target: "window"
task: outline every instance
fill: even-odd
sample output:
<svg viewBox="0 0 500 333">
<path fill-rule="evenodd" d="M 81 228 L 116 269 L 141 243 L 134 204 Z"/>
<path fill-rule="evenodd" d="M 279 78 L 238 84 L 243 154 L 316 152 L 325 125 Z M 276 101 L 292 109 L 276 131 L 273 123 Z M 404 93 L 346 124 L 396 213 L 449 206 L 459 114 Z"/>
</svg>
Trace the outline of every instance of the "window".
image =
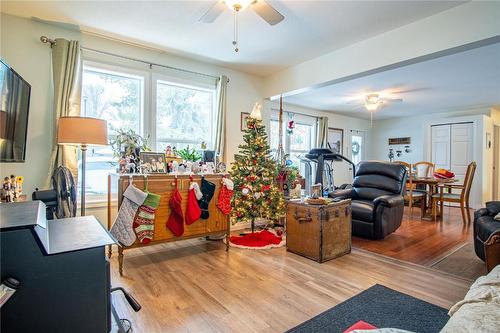
<svg viewBox="0 0 500 333">
<path fill-rule="evenodd" d="M 204 141 L 208 147 L 212 147 L 213 119 L 215 100 L 215 90 L 206 89 L 174 84 L 169 82 L 158 80 L 156 88 L 156 146 L 158 151 L 164 151 L 167 145 L 181 149 L 187 146 L 195 147 L 199 147 L 200 143 Z"/>
<path fill-rule="evenodd" d="M 144 77 L 95 67 L 84 66 L 82 80 L 81 111 L 82 116 L 98 118 L 106 120 L 108 125 L 108 136 L 111 141 L 119 128 L 132 129 L 141 134 L 144 87 Z M 115 160 L 111 147 L 89 146 L 87 152 L 86 175 L 86 193 L 94 199 L 103 199 L 107 191 L 107 184 L 104 180 L 109 173 L 116 171 Z M 79 181 L 81 181 L 81 163 L 79 163 Z"/>
<path fill-rule="evenodd" d="M 284 113 L 283 130 L 284 135 L 283 140 L 283 147 L 285 154 L 289 154 L 294 166 L 301 167 L 300 157 L 307 153 L 313 148 L 316 137 L 316 118 L 295 114 L 293 118 L 295 126 L 291 135 L 287 133 L 288 118 L 284 116 L 288 113 Z M 279 130 L 278 115 L 275 111 L 270 122 L 270 146 L 272 151 L 274 152 L 278 149 Z"/>
<path fill-rule="evenodd" d="M 213 147 L 216 100 L 215 83 L 199 82 L 161 75 L 155 72 L 135 70 L 124 67 L 112 66 L 86 61 L 83 68 L 81 110 L 82 116 L 100 118 L 107 121 L 109 139 L 113 141 L 118 129 L 131 129 L 149 139 L 148 144 L 154 151 L 163 152 L 168 144 L 182 150 L 188 145 L 199 150 L 202 140 L 209 148 Z M 107 184 L 104 180 L 109 172 L 116 172 L 116 160 L 110 146 L 105 147 L 89 146 L 87 153 L 86 176 L 86 193 L 91 201 L 104 200 L 107 192 Z"/>
</svg>

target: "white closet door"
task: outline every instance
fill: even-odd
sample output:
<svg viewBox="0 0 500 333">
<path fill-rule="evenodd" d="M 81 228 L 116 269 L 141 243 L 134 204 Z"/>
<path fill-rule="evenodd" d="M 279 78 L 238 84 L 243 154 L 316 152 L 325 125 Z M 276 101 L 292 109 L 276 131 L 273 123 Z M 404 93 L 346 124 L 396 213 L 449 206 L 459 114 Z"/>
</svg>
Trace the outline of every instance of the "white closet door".
<svg viewBox="0 0 500 333">
<path fill-rule="evenodd" d="M 468 165 L 473 161 L 473 123 L 465 123 L 463 124 L 451 124 L 451 162 L 450 168 L 455 174 L 457 179 L 463 184 Z"/>
<path fill-rule="evenodd" d="M 431 158 L 433 163 L 435 163 L 435 169 L 443 168 L 446 169 L 451 169 L 450 155 L 451 135 L 451 125 L 448 124 L 446 125 L 431 126 Z"/>
</svg>

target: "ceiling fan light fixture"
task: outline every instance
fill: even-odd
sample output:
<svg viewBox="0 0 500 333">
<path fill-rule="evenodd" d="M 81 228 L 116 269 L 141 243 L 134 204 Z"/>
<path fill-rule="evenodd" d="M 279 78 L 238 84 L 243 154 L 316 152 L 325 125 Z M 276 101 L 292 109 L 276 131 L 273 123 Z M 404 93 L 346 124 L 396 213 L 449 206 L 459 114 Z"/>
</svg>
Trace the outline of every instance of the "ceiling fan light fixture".
<svg viewBox="0 0 500 333">
<path fill-rule="evenodd" d="M 256 0 L 224 0 L 224 2 L 232 11 L 237 12 L 241 11 L 248 7 L 249 5 L 255 1 Z"/>
<path fill-rule="evenodd" d="M 372 112 L 377 110 L 380 104 L 378 103 L 365 103 L 365 107 L 368 111 Z"/>
</svg>

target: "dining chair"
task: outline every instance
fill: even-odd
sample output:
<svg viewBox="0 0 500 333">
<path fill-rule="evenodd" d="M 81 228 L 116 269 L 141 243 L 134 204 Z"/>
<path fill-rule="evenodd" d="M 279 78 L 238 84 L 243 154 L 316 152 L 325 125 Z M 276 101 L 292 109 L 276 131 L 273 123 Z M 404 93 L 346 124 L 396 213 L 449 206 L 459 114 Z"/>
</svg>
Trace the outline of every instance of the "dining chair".
<svg viewBox="0 0 500 333">
<path fill-rule="evenodd" d="M 443 184 L 439 186 L 439 193 L 432 194 L 433 205 L 435 205 L 437 200 L 440 204 L 440 215 L 442 219 L 443 214 L 444 202 L 459 203 L 460 205 L 463 223 L 471 223 L 471 218 L 469 200 L 470 191 L 472 186 L 473 181 L 475 172 L 477 166 L 476 162 L 472 162 L 468 165 L 463 184 Z M 450 192 L 454 189 L 459 191 L 460 189 L 460 193 L 454 193 Z M 447 190 L 446 194 L 444 191 L 445 187 Z M 434 215 L 434 220 L 436 217 Z"/>
<path fill-rule="evenodd" d="M 423 217 L 425 211 L 426 199 L 426 192 L 415 190 L 413 182 L 413 176 L 414 178 L 412 166 L 413 165 L 406 162 L 400 161 L 394 161 L 393 163 L 399 164 L 403 166 L 407 169 L 408 173 L 408 177 L 406 189 L 404 196 L 405 201 L 407 201 L 410 212 L 410 218 L 412 217 L 413 203 L 414 201 L 419 200 L 420 202 L 421 213 L 421 217 Z"/>
<path fill-rule="evenodd" d="M 417 177 L 431 177 L 433 173 L 435 168 L 435 164 L 431 162 L 423 161 L 419 161 L 421 162 L 414 163 L 413 166 L 414 169 Z"/>
</svg>

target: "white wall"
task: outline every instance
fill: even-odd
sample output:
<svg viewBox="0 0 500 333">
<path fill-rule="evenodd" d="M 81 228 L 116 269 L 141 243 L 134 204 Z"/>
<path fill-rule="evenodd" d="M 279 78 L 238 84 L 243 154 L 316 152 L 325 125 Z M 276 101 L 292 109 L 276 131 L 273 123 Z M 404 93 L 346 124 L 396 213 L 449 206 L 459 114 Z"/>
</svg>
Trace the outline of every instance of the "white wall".
<svg viewBox="0 0 500 333">
<path fill-rule="evenodd" d="M 344 129 L 344 136 L 343 155 L 349 157 L 350 138 L 349 136 L 350 130 L 354 130 L 365 131 L 367 144 L 366 147 L 368 153 L 371 149 L 371 128 L 370 121 L 365 119 L 350 117 L 330 112 L 288 104 L 286 102 L 286 98 L 284 98 L 284 103 L 283 107 L 284 111 L 294 112 L 315 117 L 328 117 L 329 127 Z M 349 166 L 346 162 L 335 162 L 334 171 L 335 185 L 339 185 L 352 182 L 352 171 L 350 171 Z M 279 102 L 271 101 L 266 101 L 263 108 L 265 111 L 266 117 L 264 120 L 268 126 L 269 122 L 269 114 L 271 113 L 271 109 L 275 110 L 279 110 Z M 369 158 L 369 154 L 365 157 Z"/>
<path fill-rule="evenodd" d="M 373 159 L 388 160 L 388 138 L 399 137 L 411 137 L 411 147 L 412 151 L 408 154 L 404 153 L 401 157 L 395 159 L 413 163 L 421 161 L 430 160 L 430 125 L 434 124 L 464 121 L 472 121 L 474 124 L 474 138 L 473 157 L 478 165 L 471 194 L 471 204 L 476 208 L 480 207 L 487 201 L 491 200 L 492 196 L 492 173 L 493 149 L 486 150 L 486 132 L 493 133 L 493 126 L 492 109 L 483 108 L 485 109 L 464 110 L 455 112 L 426 114 L 413 117 L 397 118 L 375 121 L 372 131 L 372 153 L 368 158 Z"/>
</svg>

